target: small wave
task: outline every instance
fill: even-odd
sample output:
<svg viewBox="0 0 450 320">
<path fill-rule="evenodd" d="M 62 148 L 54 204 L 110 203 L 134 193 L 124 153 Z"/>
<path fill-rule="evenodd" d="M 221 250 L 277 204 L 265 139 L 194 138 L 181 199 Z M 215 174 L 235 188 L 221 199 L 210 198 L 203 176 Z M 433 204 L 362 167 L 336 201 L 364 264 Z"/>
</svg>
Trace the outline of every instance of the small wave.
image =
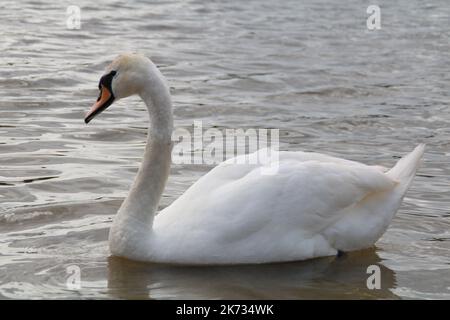
<svg viewBox="0 0 450 320">
<path fill-rule="evenodd" d="M 50 211 L 32 211 L 34 212 L 20 213 L 21 214 L 15 213 L 7 213 L 0 216 L 0 222 L 13 223 L 20 222 L 28 220 L 36 219 L 37 217 L 48 216 L 53 215 L 54 213 Z"/>
</svg>

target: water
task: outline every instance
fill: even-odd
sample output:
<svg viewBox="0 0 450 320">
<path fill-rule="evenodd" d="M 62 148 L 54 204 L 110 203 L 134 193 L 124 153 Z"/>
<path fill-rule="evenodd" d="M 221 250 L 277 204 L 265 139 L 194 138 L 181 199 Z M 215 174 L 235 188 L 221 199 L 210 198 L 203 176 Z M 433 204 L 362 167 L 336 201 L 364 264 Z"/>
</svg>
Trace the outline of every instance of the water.
<svg viewBox="0 0 450 320">
<path fill-rule="evenodd" d="M 417 298 L 450 299 L 450 115 L 448 109 L 450 102 L 450 6 L 446 0 L 424 1 L 379 1 L 382 17 L 381 31 L 369 31 L 366 27 L 366 7 L 372 3 L 354 0 L 339 4 L 329 1 L 177 1 L 145 2 L 76 1 L 82 11 L 81 30 L 66 29 L 66 8 L 72 1 L 1 1 L 0 6 L 0 277 L 0 298 L 199 298 L 350 298 Z M 232 128 L 280 128 L 281 149 L 316 151 L 367 163 L 389 166 L 420 142 L 427 142 L 425 161 L 390 228 L 373 249 L 351 254 L 341 259 L 327 258 L 295 263 L 258 266 L 198 268 L 144 264 L 108 257 L 107 237 L 112 217 L 126 194 L 142 155 L 146 132 L 146 110 L 137 98 L 120 101 L 86 127 L 82 118 L 98 95 L 97 84 L 104 67 L 119 53 L 136 50 L 149 55 L 168 79 L 172 91 L 176 126 L 189 128 L 197 120 L 203 120 L 203 127 Z M 174 165 L 160 207 L 169 204 L 211 167 L 196 165 Z M 368 290 L 366 269 L 371 263 L 381 267 L 381 290 Z M 68 290 L 66 266 L 80 266 L 82 290 Z"/>
</svg>

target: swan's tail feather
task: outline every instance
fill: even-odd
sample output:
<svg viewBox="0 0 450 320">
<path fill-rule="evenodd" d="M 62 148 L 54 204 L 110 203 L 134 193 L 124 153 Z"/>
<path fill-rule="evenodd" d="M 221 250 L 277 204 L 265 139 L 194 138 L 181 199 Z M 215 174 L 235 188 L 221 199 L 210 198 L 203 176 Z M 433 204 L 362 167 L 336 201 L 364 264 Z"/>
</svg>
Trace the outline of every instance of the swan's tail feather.
<svg viewBox="0 0 450 320">
<path fill-rule="evenodd" d="M 413 151 L 399 160 L 395 166 L 386 173 L 390 178 L 395 180 L 399 182 L 402 190 L 406 191 L 409 187 L 415 175 L 415 174 L 421 163 L 421 160 L 424 153 L 425 148 L 425 144 L 422 143 L 416 147 Z"/>
<path fill-rule="evenodd" d="M 348 207 L 351 214 L 345 215 L 331 228 L 325 232 L 335 232 L 339 234 L 339 238 L 334 239 L 334 248 L 344 251 L 358 250 L 372 246 L 385 232 L 400 206 L 420 164 L 424 151 L 425 145 L 420 143 L 412 152 L 400 159 L 394 167 L 385 173 L 389 178 L 398 182 L 394 189 L 378 192 L 371 193 L 363 199 L 355 206 Z"/>
</svg>

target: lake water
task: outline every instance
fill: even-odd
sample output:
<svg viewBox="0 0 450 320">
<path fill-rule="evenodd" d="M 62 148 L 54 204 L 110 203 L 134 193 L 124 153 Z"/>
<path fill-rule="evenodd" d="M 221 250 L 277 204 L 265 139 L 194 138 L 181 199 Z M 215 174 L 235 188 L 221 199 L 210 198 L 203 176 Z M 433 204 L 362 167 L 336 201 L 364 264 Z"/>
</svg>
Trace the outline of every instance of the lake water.
<svg viewBox="0 0 450 320">
<path fill-rule="evenodd" d="M 0 8 L 0 298 L 144 298 L 167 299 L 183 298 L 206 299 L 229 298 L 336 298 L 349 299 L 372 298 L 392 299 L 405 298 L 450 299 L 450 5 L 447 0 L 351 1 L 185 1 L 17 1 L 1 0 Z M 146 137 L 147 115 L 142 102 L 136 98 L 120 101 L 86 127 L 83 121 L 84 114 L 98 96 L 97 84 L 104 68 L 116 55 L 128 51 L 140 51 L 152 58 L 169 81 L 173 98 L 176 127 L 191 128 L 194 120 L 201 120 L 205 128 L 280 128 L 280 149 L 316 151 L 366 163 L 392 166 L 399 157 L 410 151 L 420 142 L 428 143 L 424 163 L 390 227 L 373 249 L 353 253 L 338 259 L 333 257 L 295 263 L 232 267 L 182 267 L 137 263 L 108 256 L 107 237 L 112 218 L 126 194 L 139 165 Z M 203 165 L 174 165 L 160 206 L 167 206 L 212 166 Z M 366 26 L 367 8 L 371 3 L 381 6 L 381 30 L 369 31 Z M 81 29 L 69 30 L 66 25 L 66 7 L 73 4 L 81 7 Z M 369 290 L 366 285 L 368 266 L 374 264 L 381 268 L 381 290 Z M 75 265 L 81 269 L 81 290 L 71 290 L 65 285 L 69 275 L 66 268 Z"/>
</svg>

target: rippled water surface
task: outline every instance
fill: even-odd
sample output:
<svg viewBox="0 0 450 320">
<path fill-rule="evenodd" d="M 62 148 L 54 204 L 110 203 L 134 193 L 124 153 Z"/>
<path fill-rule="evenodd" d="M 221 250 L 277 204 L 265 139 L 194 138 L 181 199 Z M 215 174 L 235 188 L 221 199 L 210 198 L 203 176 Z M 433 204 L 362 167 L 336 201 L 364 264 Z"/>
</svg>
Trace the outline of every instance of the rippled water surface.
<svg viewBox="0 0 450 320">
<path fill-rule="evenodd" d="M 0 298 L 215 298 L 385 298 L 450 298 L 450 84 L 450 5 L 447 0 L 421 1 L 380 1 L 382 20 L 381 31 L 368 31 L 366 25 L 367 1 L 207 1 L 75 1 L 81 9 L 81 30 L 66 29 L 66 8 L 72 1 L 2 1 L 0 8 Z M 140 51 L 151 57 L 168 79 L 173 97 L 176 126 L 189 128 L 197 120 L 202 120 L 205 127 L 230 128 L 280 128 L 281 149 L 317 151 L 367 163 L 389 166 L 420 142 L 427 142 L 425 161 L 390 228 L 373 249 L 351 254 L 340 259 L 328 258 L 296 263 L 233 267 L 184 267 L 144 264 L 108 257 L 107 237 L 112 217 L 126 194 L 140 161 L 146 137 L 147 115 L 142 103 L 137 98 L 120 101 L 86 127 L 82 117 L 98 95 L 97 84 L 103 69 L 112 58 L 125 51 Z M 174 165 L 160 206 L 167 206 L 211 167 L 207 166 Z M 368 290 L 366 268 L 372 264 L 381 266 L 381 290 Z M 76 265 L 81 268 L 82 289 L 68 291 L 66 267 Z"/>
</svg>

